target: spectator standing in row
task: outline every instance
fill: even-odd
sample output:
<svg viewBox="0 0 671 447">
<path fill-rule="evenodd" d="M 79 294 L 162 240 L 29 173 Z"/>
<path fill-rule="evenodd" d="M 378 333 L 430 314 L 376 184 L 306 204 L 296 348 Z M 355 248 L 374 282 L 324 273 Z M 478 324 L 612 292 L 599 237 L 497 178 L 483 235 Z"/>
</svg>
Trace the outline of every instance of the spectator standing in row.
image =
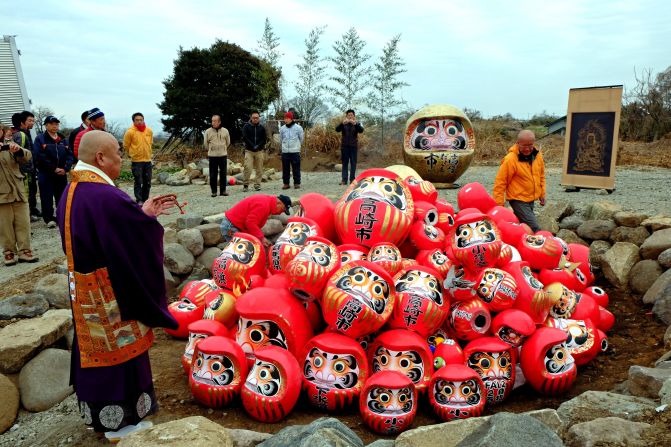
<svg viewBox="0 0 671 447">
<path fill-rule="evenodd" d="M 12 121 L 16 130 L 13 134 L 13 141 L 21 147 L 33 152 L 33 139 L 31 134 L 31 130 L 34 126 L 35 120 L 34 114 L 28 111 L 24 111 L 19 114 L 12 115 Z M 28 186 L 28 201 L 30 212 L 30 220 L 37 221 L 42 215 L 40 211 L 37 207 L 37 175 L 33 161 L 31 160 L 21 166 L 21 172 L 25 175 Z"/>
<path fill-rule="evenodd" d="M 29 162 L 33 156 L 30 151 L 21 147 L 12 140 L 13 131 L 10 127 L 0 125 L 0 143 L 3 147 L 0 151 L 0 242 L 2 246 L 4 258 L 4 265 L 9 266 L 14 265 L 18 262 L 35 262 L 39 259 L 32 254 L 30 240 L 30 226 L 29 209 L 23 180 L 24 176 L 19 167 Z"/>
<path fill-rule="evenodd" d="M 261 190 L 261 183 L 266 152 L 265 151 L 265 146 L 267 138 L 265 127 L 260 124 L 260 116 L 257 111 L 253 111 L 250 117 L 250 121 L 243 125 L 242 134 L 245 147 L 244 166 L 244 184 L 243 191 L 247 192 L 251 176 L 252 168 L 255 172 L 254 183 L 255 192 Z"/>
<path fill-rule="evenodd" d="M 75 158 L 78 159 L 78 150 L 81 139 L 85 133 L 89 132 L 93 130 L 100 130 L 104 131 L 106 123 L 104 113 L 98 108 L 93 108 L 89 110 L 87 118 L 89 122 L 88 127 L 84 130 L 80 131 L 76 136 L 74 146 L 72 149 Z"/>
<path fill-rule="evenodd" d="M 340 185 L 348 185 L 348 164 L 349 166 L 349 183 L 355 180 L 356 173 L 356 169 L 358 150 L 358 135 L 364 131 L 363 126 L 356 120 L 355 111 L 350 109 L 346 111 L 345 119 L 335 127 L 336 132 L 342 132 L 341 148 L 342 178 Z"/>
<path fill-rule="evenodd" d="M 70 170 L 74 161 L 66 137 L 58 132 L 60 121 L 54 116 L 46 116 L 44 121 L 45 131 L 37 136 L 34 142 L 33 156 L 35 161 L 35 167 L 37 171 L 42 209 L 42 217 L 48 228 L 56 228 L 56 219 L 54 213 L 54 204 L 58 204 L 62 194 L 67 184 L 67 174 Z"/>
<path fill-rule="evenodd" d="M 74 156 L 74 152 L 75 142 L 76 138 L 79 133 L 85 130 L 89 127 L 89 118 L 88 120 L 89 111 L 87 110 L 81 114 L 81 121 L 82 121 L 81 125 L 76 128 L 70 132 L 68 139 L 68 145 Z"/>
<path fill-rule="evenodd" d="M 123 145 L 125 150 L 131 158 L 131 169 L 134 179 L 134 194 L 136 202 L 141 206 L 149 197 L 151 185 L 152 171 L 152 157 L 153 131 L 145 123 L 143 113 L 137 112 L 132 115 L 132 126 L 125 132 Z"/>
<path fill-rule="evenodd" d="M 301 156 L 300 152 L 304 137 L 304 133 L 302 127 L 294 121 L 294 116 L 292 111 L 287 111 L 284 117 L 284 124 L 279 130 L 280 135 L 281 151 L 283 174 L 283 185 L 282 189 L 290 189 L 290 175 L 293 170 L 293 180 L 295 189 L 299 189 L 301 184 L 301 177 L 300 166 Z"/>
<path fill-rule="evenodd" d="M 206 130 L 204 136 L 204 145 L 208 152 L 209 166 L 209 175 L 211 191 L 211 197 L 217 197 L 217 183 L 219 183 L 219 196 L 228 196 L 226 189 L 227 182 L 226 178 L 227 172 L 227 150 L 230 145 L 230 135 L 227 129 L 222 126 L 220 115 L 213 115 L 211 121 L 211 127 Z"/>
</svg>

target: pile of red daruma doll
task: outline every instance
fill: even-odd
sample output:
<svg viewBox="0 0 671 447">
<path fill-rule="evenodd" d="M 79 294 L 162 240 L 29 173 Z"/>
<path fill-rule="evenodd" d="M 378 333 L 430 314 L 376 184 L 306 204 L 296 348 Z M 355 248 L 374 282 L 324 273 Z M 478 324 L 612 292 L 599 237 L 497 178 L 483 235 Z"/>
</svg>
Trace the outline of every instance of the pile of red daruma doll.
<svg viewBox="0 0 671 447">
<path fill-rule="evenodd" d="M 433 184 L 412 176 L 405 178 L 388 169 L 371 169 L 361 173 L 337 202 L 315 193 L 302 195 L 298 211 L 267 254 L 258 238 L 238 232 L 212 264 L 213 279 L 189 282 L 169 309 L 181 325 L 169 334 L 188 340 L 182 361 L 195 400 L 214 409 L 229 405 L 239 396 L 248 415 L 262 422 L 277 422 L 291 412 L 302 390 L 313 407 L 332 412 L 357 404 L 369 429 L 390 435 L 411 427 L 420 399 L 427 399 L 438 418 L 445 421 L 481 415 L 483 408 L 506 400 L 514 388 L 526 383 L 541 394 L 553 395 L 565 392 L 576 380 L 578 367 L 587 363 L 607 347 L 606 333 L 614 324 L 614 315 L 607 310 L 608 296 L 600 287 L 589 287 L 593 280 L 586 246 L 567 243 L 547 232 L 534 233 L 508 209 L 497 205 L 480 183 L 467 184 L 458 191 L 458 214 L 451 204 L 438 198 Z"/>
</svg>

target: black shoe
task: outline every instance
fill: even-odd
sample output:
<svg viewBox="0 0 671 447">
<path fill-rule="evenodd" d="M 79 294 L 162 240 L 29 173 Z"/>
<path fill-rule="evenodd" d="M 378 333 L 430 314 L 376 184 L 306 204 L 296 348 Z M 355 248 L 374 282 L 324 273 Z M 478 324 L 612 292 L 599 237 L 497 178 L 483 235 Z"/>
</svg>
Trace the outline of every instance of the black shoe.
<svg viewBox="0 0 671 447">
<path fill-rule="evenodd" d="M 39 209 L 34 209 L 30 211 L 31 216 L 42 217 L 42 214 Z"/>
<path fill-rule="evenodd" d="M 223 196 L 228 196 L 229 194 L 225 191 L 223 192 L 222 192 L 218 195 Z"/>
<path fill-rule="evenodd" d="M 215 198 L 213 197 L 217 197 L 217 194 L 216 193 L 212 193 L 211 196 L 211 197 Z"/>
<path fill-rule="evenodd" d="M 243 192 L 248 192 L 249 190 L 248 186 L 246 184 L 243 188 Z"/>
</svg>

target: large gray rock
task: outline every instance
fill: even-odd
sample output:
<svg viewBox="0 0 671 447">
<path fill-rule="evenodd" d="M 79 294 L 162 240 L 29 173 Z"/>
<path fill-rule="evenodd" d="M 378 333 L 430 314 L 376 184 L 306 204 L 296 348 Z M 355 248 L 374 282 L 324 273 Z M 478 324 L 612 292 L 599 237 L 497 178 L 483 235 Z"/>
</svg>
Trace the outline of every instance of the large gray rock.
<svg viewBox="0 0 671 447">
<path fill-rule="evenodd" d="M 617 242 L 602 256 L 601 263 L 601 267 L 604 274 L 610 283 L 615 287 L 625 289 L 628 285 L 629 274 L 634 265 L 639 261 L 638 247 L 632 243 L 624 242 Z"/>
<path fill-rule="evenodd" d="M 592 240 L 608 240 L 612 231 L 615 229 L 615 223 L 611 220 L 588 220 L 581 224 L 576 231 L 579 236 L 585 239 Z"/>
<path fill-rule="evenodd" d="M 227 429 L 227 430 L 230 437 L 233 442 L 234 447 L 254 447 L 272 436 L 271 434 L 242 429 L 231 429 Z"/>
<path fill-rule="evenodd" d="M 671 325 L 669 325 L 666 330 L 663 340 L 664 340 L 664 345 L 667 349 L 671 348 Z"/>
<path fill-rule="evenodd" d="M 466 438 L 471 434 L 486 424 L 491 416 L 477 417 L 449 422 L 423 426 L 403 432 L 396 438 L 395 447 L 431 447 L 435 446 L 448 447 L 456 447 Z"/>
<path fill-rule="evenodd" d="M 70 309 L 69 283 L 66 275 L 54 273 L 43 277 L 38 281 L 33 290 L 36 294 L 41 295 L 48 301 L 51 306 L 57 309 Z"/>
<path fill-rule="evenodd" d="M 671 350 L 664 354 L 658 359 L 657 359 L 655 363 L 655 367 L 659 367 L 664 364 L 668 361 L 671 361 Z"/>
<path fill-rule="evenodd" d="M 644 446 L 641 436 L 644 431 L 652 426 L 642 422 L 633 422 L 616 417 L 606 417 L 573 425 L 568 431 L 566 438 L 567 445 L 578 447 L 609 446 Z"/>
<path fill-rule="evenodd" d="M 207 271 L 211 274 L 213 262 L 222 252 L 222 250 L 216 247 L 207 247 L 203 252 L 195 261 L 203 266 L 208 270 Z"/>
<path fill-rule="evenodd" d="M 649 287 L 647 291 L 643 297 L 643 302 L 646 304 L 651 304 L 655 302 L 658 298 L 671 297 L 671 270 L 667 270 L 658 277 L 653 284 Z"/>
<path fill-rule="evenodd" d="M 178 231 L 173 228 L 164 228 L 164 232 L 163 239 L 164 244 L 173 243 L 177 243 L 177 232 Z"/>
<path fill-rule="evenodd" d="M 176 173 L 169 175 L 166 180 L 165 183 L 170 186 L 181 186 L 190 185 L 191 179 L 185 169 Z"/>
<path fill-rule="evenodd" d="M 196 228 L 190 228 L 188 229 L 180 230 L 177 234 L 178 243 L 188 250 L 194 257 L 199 255 L 203 252 L 204 248 L 204 242 L 203 237 L 200 231 Z"/>
<path fill-rule="evenodd" d="M 632 421 L 641 421 L 646 417 L 646 413 L 654 409 L 656 405 L 654 400 L 641 397 L 624 395 L 601 391 L 586 391 L 578 396 L 561 404 L 558 408 L 557 412 L 565 427 L 569 427 L 577 423 L 584 422 L 604 417 L 620 417 Z"/>
<path fill-rule="evenodd" d="M 656 399 L 665 381 L 671 378 L 671 369 L 659 368 L 650 368 L 637 365 L 633 365 L 629 369 L 628 381 L 629 391 L 632 395 Z"/>
<path fill-rule="evenodd" d="M 603 256 L 610 250 L 611 244 L 607 241 L 601 240 L 597 240 L 590 243 L 589 261 L 593 267 L 597 268 L 601 268 Z"/>
<path fill-rule="evenodd" d="M 569 202 L 559 200 L 561 201 L 551 201 L 547 202 L 545 206 L 540 208 L 538 215 L 538 217 L 546 217 L 555 221 L 555 222 L 559 222 L 564 218 L 574 213 L 574 209 L 573 205 Z"/>
<path fill-rule="evenodd" d="M 642 226 L 632 228 L 623 226 L 617 226 L 611 233 L 610 240 L 613 242 L 630 242 L 640 247 L 644 242 L 650 235 L 650 234 L 646 228 Z"/>
<path fill-rule="evenodd" d="M 613 214 L 613 219 L 618 226 L 632 227 L 638 227 L 648 216 L 644 214 L 636 212 L 624 211 L 620 211 Z"/>
<path fill-rule="evenodd" d="M 671 228 L 671 217 L 659 215 L 658 216 L 654 216 L 644 220 L 640 225 L 645 226 L 650 229 L 649 230 L 654 232 L 658 230 Z"/>
<path fill-rule="evenodd" d="M 655 231 L 650 237 L 646 239 L 640 247 L 640 256 L 644 259 L 657 259 L 660 254 L 671 247 L 671 228 Z"/>
<path fill-rule="evenodd" d="M 192 271 L 195 260 L 192 253 L 180 244 L 176 243 L 173 243 L 164 245 L 164 264 L 172 274 L 183 275 L 188 274 Z"/>
<path fill-rule="evenodd" d="M 262 228 L 261 231 L 263 232 L 264 236 L 268 237 L 273 236 L 282 232 L 284 228 L 282 224 L 278 219 L 270 218 Z"/>
<path fill-rule="evenodd" d="M 206 216 L 204 218 L 204 223 L 211 223 L 220 224 L 225 216 L 225 214 L 223 213 L 219 213 L 217 214 Z"/>
<path fill-rule="evenodd" d="M 593 203 L 592 203 L 589 209 L 589 220 L 610 220 L 613 218 L 614 214 L 622 210 L 622 206 L 613 202 L 607 201 L 598 201 Z"/>
<path fill-rule="evenodd" d="M 368 447 L 395 447 L 395 441 L 393 440 L 383 439 L 379 439 L 365 446 Z"/>
<path fill-rule="evenodd" d="M 665 250 L 661 253 L 660 254 L 657 259 L 658 263 L 665 269 L 667 269 L 671 268 L 671 248 Z"/>
<path fill-rule="evenodd" d="M 655 300 L 652 310 L 653 314 L 667 325 L 671 325 L 671 287 L 667 286 L 664 290 Z"/>
<path fill-rule="evenodd" d="M 590 246 L 587 242 L 578 236 L 574 231 L 566 229 L 561 229 L 557 232 L 556 236 L 561 239 L 568 243 L 575 243 L 587 246 Z"/>
<path fill-rule="evenodd" d="M 491 416 L 488 421 L 464 439 L 459 445 L 488 447 L 499 446 L 522 446 L 534 447 L 538 446 L 551 447 L 562 447 L 563 443 L 560 437 L 548 427 L 529 415 L 500 412 Z"/>
<path fill-rule="evenodd" d="M 656 260 L 642 260 L 635 264 L 630 271 L 630 278 L 629 282 L 631 290 L 636 293 L 642 295 L 647 291 L 662 273 L 663 270 Z"/>
<path fill-rule="evenodd" d="M 562 219 L 559 224 L 560 229 L 566 229 L 574 231 L 582 224 L 585 222 L 585 217 L 575 214 L 573 214 Z"/>
<path fill-rule="evenodd" d="M 170 175 L 170 173 L 166 172 L 160 172 L 159 174 L 158 172 L 157 178 L 160 184 L 165 184 L 167 180 Z"/>
<path fill-rule="evenodd" d="M 172 296 L 173 293 L 178 284 L 178 281 L 167 268 L 164 264 L 163 268 L 166 287 L 166 292 L 168 296 Z"/>
<path fill-rule="evenodd" d="M 27 295 L 19 295 L 7 298 L 0 301 L 0 320 L 7 320 L 15 318 L 31 318 L 44 314 L 49 308 L 49 303 L 45 298 L 37 294 L 29 294 Z"/>
<path fill-rule="evenodd" d="M 124 438 L 118 443 L 119 447 L 167 447 L 171 446 L 178 447 L 184 446 L 195 447 L 234 447 L 234 444 L 226 428 L 202 416 L 192 416 L 185 418 L 171 421 L 156 425 L 148 429 L 133 433 Z"/>
<path fill-rule="evenodd" d="M 551 217 L 547 215 L 541 215 L 537 217 L 537 222 L 541 230 L 551 232 L 552 234 L 556 234 L 560 231 L 559 225 L 557 221 Z"/>
<path fill-rule="evenodd" d="M 18 413 L 20 399 L 18 390 L 12 381 L 4 375 L 0 373 L 0 396 L 3 396 L 0 400 L 0 434 L 4 433 L 7 429 L 11 427 Z"/>
<path fill-rule="evenodd" d="M 187 229 L 190 228 L 194 228 L 200 225 L 204 218 L 200 215 L 192 213 L 188 213 L 178 216 L 176 220 L 177 230 Z"/>
<path fill-rule="evenodd" d="M 660 402 L 662 405 L 666 405 L 671 406 L 671 379 L 667 379 L 660 390 L 659 394 Z M 1 428 L 0 431 L 1 433 Z"/>
<path fill-rule="evenodd" d="M 195 228 L 201 232 L 205 247 L 209 247 L 216 246 L 221 240 L 222 236 L 221 232 L 220 225 L 216 223 L 208 223 L 202 224 Z"/>
<path fill-rule="evenodd" d="M 65 309 L 50 309 L 40 317 L 18 321 L 0 329 L 0 373 L 14 373 L 19 371 L 27 361 L 31 359 L 38 351 L 51 345 L 64 336 L 72 324 L 72 317 L 71 310 Z"/>
<path fill-rule="evenodd" d="M 546 409 L 534 410 L 523 413 L 536 419 L 554 431 L 555 433 L 561 437 L 563 428 L 562 426 L 562 422 L 557 413 L 556 409 L 544 408 Z"/>
<path fill-rule="evenodd" d="M 44 411 L 59 403 L 73 392 L 73 387 L 69 384 L 71 355 L 69 351 L 49 348 L 41 352 L 23 367 L 19 376 L 19 383 L 22 406 L 28 410 L 35 412 Z"/>
<path fill-rule="evenodd" d="M 288 220 L 291 216 L 288 215 L 284 213 L 282 213 L 273 217 L 278 220 L 282 223 L 283 226 L 286 226 L 288 222 Z M 295 212 L 296 210 L 296 208 L 294 208 L 293 209 L 294 205 L 292 205 L 292 211 Z"/>
<path fill-rule="evenodd" d="M 337 419 L 333 418 L 320 418 L 307 425 L 296 425 L 286 427 L 274 435 L 258 445 L 258 447 L 282 447 L 286 446 L 299 447 L 325 447 L 330 446 L 355 447 L 363 447 L 363 442 L 352 430 Z"/>
</svg>

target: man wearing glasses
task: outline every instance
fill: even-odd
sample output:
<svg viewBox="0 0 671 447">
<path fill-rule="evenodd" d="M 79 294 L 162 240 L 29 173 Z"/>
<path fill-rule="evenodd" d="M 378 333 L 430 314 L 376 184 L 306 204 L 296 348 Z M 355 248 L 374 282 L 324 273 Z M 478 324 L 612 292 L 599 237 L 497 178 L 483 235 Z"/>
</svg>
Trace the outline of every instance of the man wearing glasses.
<svg viewBox="0 0 671 447">
<path fill-rule="evenodd" d="M 498 205 L 504 206 L 505 199 L 509 202 L 510 206 L 521 223 L 526 223 L 536 233 L 540 228 L 534 214 L 534 201 L 538 199 L 541 206 L 545 206 L 546 186 L 544 161 L 540 151 L 534 146 L 535 136 L 531 130 L 522 130 L 518 135 L 516 144 L 509 149 L 501 164 L 494 183 L 493 196 Z"/>
</svg>

